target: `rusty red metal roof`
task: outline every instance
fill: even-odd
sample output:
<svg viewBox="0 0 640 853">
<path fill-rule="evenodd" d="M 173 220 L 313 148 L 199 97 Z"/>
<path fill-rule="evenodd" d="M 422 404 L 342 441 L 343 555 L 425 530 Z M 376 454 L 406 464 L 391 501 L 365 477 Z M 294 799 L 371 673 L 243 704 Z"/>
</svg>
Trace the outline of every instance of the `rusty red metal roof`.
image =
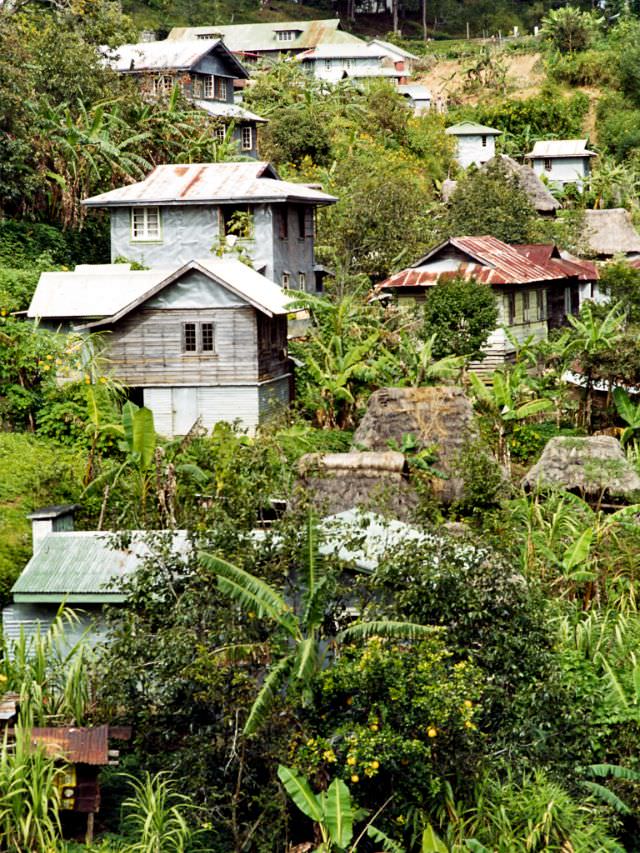
<svg viewBox="0 0 640 853">
<path fill-rule="evenodd" d="M 588 262 L 562 259 L 554 244 L 538 244 L 523 246 L 509 245 L 491 236 L 451 238 L 438 246 L 412 266 L 393 275 L 377 285 L 376 290 L 433 286 L 442 278 L 462 277 L 491 285 L 525 284 L 576 278 L 588 281 L 598 277 L 594 266 Z M 455 267 L 444 269 L 437 263 L 440 256 L 447 247 L 454 247 L 469 259 L 460 260 Z M 455 265 L 455 260 L 449 259 Z"/>
<path fill-rule="evenodd" d="M 31 733 L 31 742 L 33 746 L 39 745 L 44 747 L 48 757 L 60 758 L 71 764 L 108 765 L 108 744 L 109 728 L 107 724 L 102 726 L 90 728 L 64 727 L 32 728 Z"/>
<path fill-rule="evenodd" d="M 330 204 L 338 200 L 334 197 L 305 185 L 281 180 L 269 163 L 262 161 L 194 164 L 168 164 L 156 166 L 144 180 L 106 192 L 84 200 L 81 204 L 91 207 L 102 207 L 148 205 L 175 205 L 216 203 L 301 201 L 316 204 Z"/>
</svg>

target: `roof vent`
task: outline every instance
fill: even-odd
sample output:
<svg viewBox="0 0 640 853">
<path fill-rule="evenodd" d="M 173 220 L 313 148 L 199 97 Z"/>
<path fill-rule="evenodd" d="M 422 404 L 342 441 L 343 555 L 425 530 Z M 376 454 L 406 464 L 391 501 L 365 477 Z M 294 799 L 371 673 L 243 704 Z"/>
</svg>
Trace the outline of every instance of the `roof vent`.
<svg viewBox="0 0 640 853">
<path fill-rule="evenodd" d="M 37 551 L 45 536 L 51 533 L 74 530 L 74 514 L 79 505 L 73 504 L 63 504 L 61 505 L 48 506 L 35 511 L 27 516 L 32 522 L 32 536 L 33 554 Z"/>
</svg>

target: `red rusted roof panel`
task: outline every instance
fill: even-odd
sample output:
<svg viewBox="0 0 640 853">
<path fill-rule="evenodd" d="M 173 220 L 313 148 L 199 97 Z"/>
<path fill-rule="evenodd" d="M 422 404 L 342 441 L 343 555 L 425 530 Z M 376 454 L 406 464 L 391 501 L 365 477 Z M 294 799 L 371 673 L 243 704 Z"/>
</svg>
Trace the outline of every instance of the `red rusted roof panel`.
<svg viewBox="0 0 640 853">
<path fill-rule="evenodd" d="M 59 757 L 72 764 L 108 765 L 108 740 L 109 728 L 107 724 L 99 727 L 90 728 L 66 727 L 32 728 L 31 733 L 31 744 L 44 746 L 46 753 L 51 757 Z"/>
</svg>

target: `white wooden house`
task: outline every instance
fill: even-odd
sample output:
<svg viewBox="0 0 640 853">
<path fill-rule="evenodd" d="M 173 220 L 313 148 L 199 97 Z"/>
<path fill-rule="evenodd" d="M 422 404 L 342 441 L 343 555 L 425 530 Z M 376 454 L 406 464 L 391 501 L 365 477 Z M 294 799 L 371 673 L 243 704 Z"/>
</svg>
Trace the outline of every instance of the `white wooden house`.
<svg viewBox="0 0 640 853">
<path fill-rule="evenodd" d="M 478 282 L 478 286 L 491 286 L 498 299 L 498 327 L 489 337 L 484 348 L 486 355 L 483 361 L 471 366 L 485 371 L 513 359 L 514 349 L 504 330 L 505 325 L 516 340 L 523 341 L 532 335 L 535 339 L 546 339 L 549 330 L 564 324 L 567 315 L 579 313 L 581 283 L 598 280 L 596 265 L 590 262 L 564 259 L 554 244 L 524 245 L 509 245 L 491 236 L 451 238 L 433 249 L 412 266 L 391 276 L 376 286 L 377 297 L 386 294 L 394 297 L 400 305 L 410 307 L 425 301 L 428 290 L 447 278 L 460 277 Z"/>
<path fill-rule="evenodd" d="M 497 136 L 501 135 L 502 131 L 469 121 L 465 121 L 449 127 L 445 130 L 446 134 L 455 138 L 456 142 L 456 151 L 455 158 L 461 167 L 466 168 L 473 164 L 479 167 L 495 156 L 495 141 Z"/>
<path fill-rule="evenodd" d="M 587 150 L 587 139 L 575 140 L 552 140 L 536 141 L 532 151 L 525 155 L 530 162 L 533 169 L 540 177 L 544 176 L 550 184 L 562 190 L 567 184 L 574 184 L 581 192 L 591 169 L 591 159 L 596 156 L 595 152 Z"/>
<path fill-rule="evenodd" d="M 410 74 L 404 69 L 404 62 L 391 60 L 381 48 L 363 43 L 347 44 L 322 44 L 313 49 L 299 54 L 296 58 L 307 72 L 316 78 L 332 83 L 337 83 L 342 80 L 349 79 L 359 82 L 374 79 L 386 79 L 396 84 L 406 83 Z"/>
<path fill-rule="evenodd" d="M 193 259 L 205 257 L 220 246 L 226 238 L 239 241 L 256 270 L 285 287 L 314 292 L 322 287 L 322 272 L 314 261 L 315 210 L 320 206 L 334 203 L 337 199 L 309 186 L 281 180 L 270 164 L 258 161 L 205 164 L 173 164 L 157 166 L 144 180 L 83 200 L 85 207 L 109 210 L 111 221 L 111 260 L 123 259 L 153 268 L 174 268 Z M 245 229 L 242 234 L 233 233 L 234 214 L 249 214 Z"/>
<path fill-rule="evenodd" d="M 410 83 L 408 84 L 402 84 L 398 85 L 398 93 L 404 97 L 416 116 L 424 115 L 429 112 L 432 107 L 432 91 L 425 86 L 417 84 Z"/>
<path fill-rule="evenodd" d="M 173 269 L 136 271 L 123 264 L 78 268 L 74 271 L 42 273 L 27 315 L 52 328 L 66 327 L 88 332 L 103 332 L 110 373 L 128 388 L 132 399 L 153 411 L 156 431 L 167 437 L 187 434 L 197 423 L 208 430 L 218 421 L 238 422 L 251 433 L 261 421 L 289 405 L 293 370 L 287 351 L 287 306 L 290 300 L 281 288 L 236 259 L 209 257 Z"/>
</svg>

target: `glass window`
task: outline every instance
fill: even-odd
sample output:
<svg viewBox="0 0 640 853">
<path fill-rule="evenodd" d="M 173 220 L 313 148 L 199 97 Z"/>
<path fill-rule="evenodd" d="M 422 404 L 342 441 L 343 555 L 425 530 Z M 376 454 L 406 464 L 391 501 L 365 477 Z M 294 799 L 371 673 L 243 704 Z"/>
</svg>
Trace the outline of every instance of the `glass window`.
<svg viewBox="0 0 640 853">
<path fill-rule="evenodd" d="M 537 305 L 537 316 L 538 320 L 545 320 L 545 298 L 544 290 L 539 289 L 536 291 Z"/>
<path fill-rule="evenodd" d="M 242 147 L 241 145 L 243 151 L 248 151 L 252 150 L 253 146 L 253 129 L 247 125 L 242 128 Z"/>
<path fill-rule="evenodd" d="M 173 77 L 164 75 L 157 78 L 153 81 L 154 93 L 159 96 L 167 95 L 171 94 L 174 84 Z"/>
<path fill-rule="evenodd" d="M 183 326 L 183 348 L 185 352 L 197 352 L 197 328 L 196 323 L 187 322 Z"/>
<path fill-rule="evenodd" d="M 203 322 L 201 325 L 201 348 L 203 352 L 214 352 L 214 325 L 210 322 Z"/>
<path fill-rule="evenodd" d="M 482 137 L 482 147 L 486 147 L 487 145 L 487 137 L 488 136 L 484 135 Z"/>
<path fill-rule="evenodd" d="M 306 291 L 306 274 L 303 272 L 299 272 L 298 277 L 298 281 L 299 289 L 304 291 L 305 289 Z"/>
<path fill-rule="evenodd" d="M 222 143 L 225 141 L 226 133 L 227 128 L 223 125 L 221 125 L 216 127 L 214 132 L 216 138 L 218 142 Z"/>
<path fill-rule="evenodd" d="M 524 322 L 529 322 L 530 300 L 530 292 L 525 290 L 522 294 L 523 310 L 523 318 Z"/>
<path fill-rule="evenodd" d="M 544 161 L 544 170 L 548 172 L 552 172 L 552 159 L 550 158 L 545 158 Z"/>
<path fill-rule="evenodd" d="M 160 212 L 158 207 L 140 207 L 132 209 L 131 224 L 131 234 L 132 240 L 147 241 L 161 240 L 160 219 Z"/>
<path fill-rule="evenodd" d="M 206 75 L 203 79 L 203 97 L 206 99 L 212 99 L 214 96 L 214 75 Z"/>
<path fill-rule="evenodd" d="M 218 100 L 226 101 L 228 89 L 227 88 L 227 82 L 226 78 L 220 77 L 215 77 L 215 98 Z"/>
<path fill-rule="evenodd" d="M 285 205 L 278 213 L 279 237 L 284 240 L 288 240 L 288 210 Z"/>
<path fill-rule="evenodd" d="M 300 206 L 297 208 L 298 230 L 298 236 L 302 239 L 307 236 L 306 231 L 306 209 L 304 206 Z"/>
<path fill-rule="evenodd" d="M 290 274 L 286 272 L 282 272 L 282 287 L 287 289 L 290 285 Z"/>
<path fill-rule="evenodd" d="M 508 324 L 512 326 L 515 322 L 516 311 L 515 310 L 515 293 L 511 292 L 512 293 L 507 294 L 507 304 Z"/>
</svg>

